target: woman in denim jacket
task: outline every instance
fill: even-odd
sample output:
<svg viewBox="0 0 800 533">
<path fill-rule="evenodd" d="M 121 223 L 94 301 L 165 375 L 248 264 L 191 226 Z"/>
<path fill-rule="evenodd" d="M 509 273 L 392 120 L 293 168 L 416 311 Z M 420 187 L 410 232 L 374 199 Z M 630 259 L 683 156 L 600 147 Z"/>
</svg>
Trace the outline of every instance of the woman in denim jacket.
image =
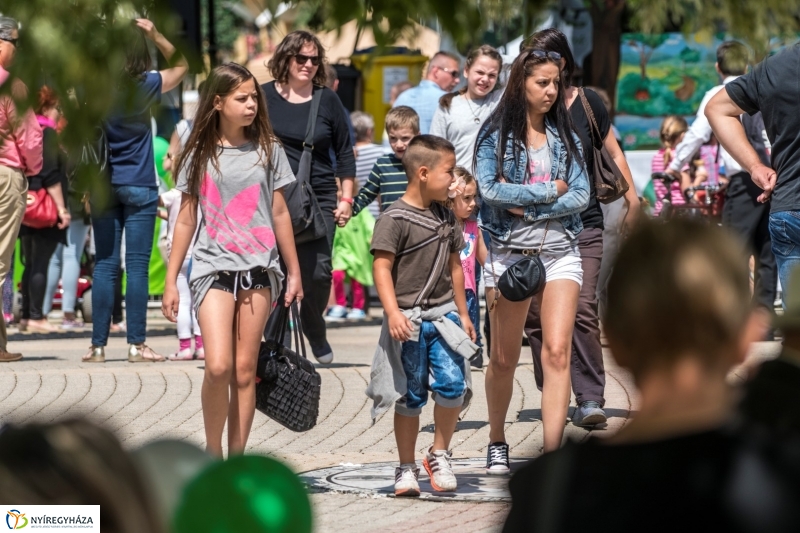
<svg viewBox="0 0 800 533">
<path fill-rule="evenodd" d="M 561 444 L 570 396 L 569 366 L 573 328 L 582 277 L 581 260 L 577 246 L 577 236 L 583 228 L 579 214 L 589 203 L 589 185 L 578 138 L 572 132 L 572 124 L 564 103 L 560 56 L 533 48 L 517 58 L 512 66 L 505 95 L 478 135 L 476 151 L 476 175 L 482 199 L 480 225 L 491 236 L 490 253 L 484 272 L 487 300 L 490 304 L 491 356 L 486 376 L 486 392 L 489 411 L 490 441 L 487 456 L 487 474 L 509 474 L 508 451 L 504 433 L 504 425 L 513 390 L 514 372 L 520 356 L 521 338 L 530 300 L 515 302 L 504 299 L 495 288 L 496 282 L 506 269 L 532 251 L 540 252 L 546 271 L 546 286 L 537 296 L 542 310 L 544 383 L 542 399 L 542 414 L 545 452 L 557 449 Z"/>
</svg>

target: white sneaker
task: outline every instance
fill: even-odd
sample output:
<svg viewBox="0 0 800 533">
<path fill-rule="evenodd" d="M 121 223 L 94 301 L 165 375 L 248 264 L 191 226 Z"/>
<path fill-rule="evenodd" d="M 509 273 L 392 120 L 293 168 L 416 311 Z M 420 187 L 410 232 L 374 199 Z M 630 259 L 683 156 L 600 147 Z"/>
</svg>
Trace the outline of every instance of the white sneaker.
<svg viewBox="0 0 800 533">
<path fill-rule="evenodd" d="M 353 309 L 344 317 L 348 320 L 366 320 L 367 316 L 364 310 L 360 309 Z"/>
<path fill-rule="evenodd" d="M 431 485 L 436 491 L 443 492 L 454 492 L 457 488 L 457 481 L 452 469 L 451 462 L 452 452 L 445 450 L 441 450 L 435 451 L 429 450 L 423 462 L 423 465 L 429 476 Z"/>
<path fill-rule="evenodd" d="M 487 452 L 487 460 L 486 473 L 489 475 L 507 475 L 510 473 L 509 462 L 509 445 L 503 442 L 490 443 Z"/>
<path fill-rule="evenodd" d="M 418 482 L 419 470 L 416 464 L 404 464 L 396 468 L 395 473 L 395 497 L 417 497 L 421 494 Z"/>
<path fill-rule="evenodd" d="M 348 313 L 346 307 L 337 305 L 332 306 L 324 316 L 325 321 L 341 321 L 345 319 Z"/>
<path fill-rule="evenodd" d="M 329 353 L 317 356 L 315 353 L 314 356 L 319 363 L 322 364 L 330 364 L 333 362 L 334 356 L 333 351 L 329 352 Z"/>
</svg>

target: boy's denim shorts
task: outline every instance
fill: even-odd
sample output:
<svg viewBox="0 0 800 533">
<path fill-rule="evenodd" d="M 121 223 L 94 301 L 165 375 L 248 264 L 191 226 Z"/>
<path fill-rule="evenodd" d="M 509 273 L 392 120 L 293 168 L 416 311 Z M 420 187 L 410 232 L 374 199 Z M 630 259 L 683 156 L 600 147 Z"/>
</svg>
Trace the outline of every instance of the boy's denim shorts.
<svg viewBox="0 0 800 533">
<path fill-rule="evenodd" d="M 396 402 L 395 409 L 398 414 L 405 416 L 418 416 L 427 402 L 429 390 L 431 391 L 434 402 L 444 407 L 459 407 L 463 404 L 466 391 L 465 374 L 469 371 L 467 361 L 448 346 L 441 337 L 433 323 L 423 321 L 420 327 L 419 342 L 407 341 L 402 344 L 402 353 L 401 357 L 407 380 L 407 393 Z M 448 313 L 447 318 L 460 325 L 461 323 L 456 313 Z"/>
</svg>

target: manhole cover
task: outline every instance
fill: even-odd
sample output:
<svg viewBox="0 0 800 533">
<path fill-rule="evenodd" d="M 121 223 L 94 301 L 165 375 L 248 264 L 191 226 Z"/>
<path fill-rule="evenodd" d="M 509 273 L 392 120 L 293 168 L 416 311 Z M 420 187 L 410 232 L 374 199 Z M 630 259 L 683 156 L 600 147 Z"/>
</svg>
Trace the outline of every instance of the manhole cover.
<svg viewBox="0 0 800 533">
<path fill-rule="evenodd" d="M 339 492 L 371 494 L 375 496 L 394 497 L 394 477 L 396 462 L 366 464 L 342 464 L 338 466 L 306 472 L 300 475 L 301 480 L 314 492 Z M 509 476 L 490 476 L 485 473 L 486 458 L 471 458 L 467 459 L 454 459 L 451 464 L 458 481 L 458 488 L 456 492 L 450 493 L 437 492 L 432 489 L 427 473 L 421 466 L 419 481 L 422 499 L 442 501 L 510 501 L 510 494 L 507 487 Z M 511 471 L 517 470 L 530 459 L 511 459 Z"/>
</svg>

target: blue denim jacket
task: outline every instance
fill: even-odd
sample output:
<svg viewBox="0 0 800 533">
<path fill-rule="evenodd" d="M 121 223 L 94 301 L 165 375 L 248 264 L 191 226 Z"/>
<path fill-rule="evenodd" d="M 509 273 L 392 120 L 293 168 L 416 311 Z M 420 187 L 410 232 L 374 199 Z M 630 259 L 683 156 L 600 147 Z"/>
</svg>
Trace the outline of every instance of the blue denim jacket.
<svg viewBox="0 0 800 533">
<path fill-rule="evenodd" d="M 554 125 L 546 118 L 546 133 L 549 144 L 552 148 L 551 159 L 551 182 L 523 185 L 528 171 L 528 155 L 525 149 L 520 149 L 519 158 L 515 160 L 513 150 L 513 142 L 510 138 L 505 149 L 502 174 L 507 182 L 503 183 L 497 180 L 496 146 L 499 133 L 495 132 L 488 136 L 480 134 L 476 154 L 476 178 L 481 198 L 479 217 L 479 226 L 501 241 L 509 238 L 512 221 L 516 218 L 507 209 L 523 206 L 525 212 L 524 220 L 530 222 L 555 218 L 559 219 L 570 237 L 575 238 L 584 228 L 579 214 L 588 206 L 590 194 L 588 175 L 583 160 L 574 160 L 567 175 L 567 147 L 560 139 Z M 570 190 L 561 197 L 557 197 L 556 178 L 565 181 Z M 581 147 L 578 137 L 573 133 L 576 144 Z"/>
</svg>

